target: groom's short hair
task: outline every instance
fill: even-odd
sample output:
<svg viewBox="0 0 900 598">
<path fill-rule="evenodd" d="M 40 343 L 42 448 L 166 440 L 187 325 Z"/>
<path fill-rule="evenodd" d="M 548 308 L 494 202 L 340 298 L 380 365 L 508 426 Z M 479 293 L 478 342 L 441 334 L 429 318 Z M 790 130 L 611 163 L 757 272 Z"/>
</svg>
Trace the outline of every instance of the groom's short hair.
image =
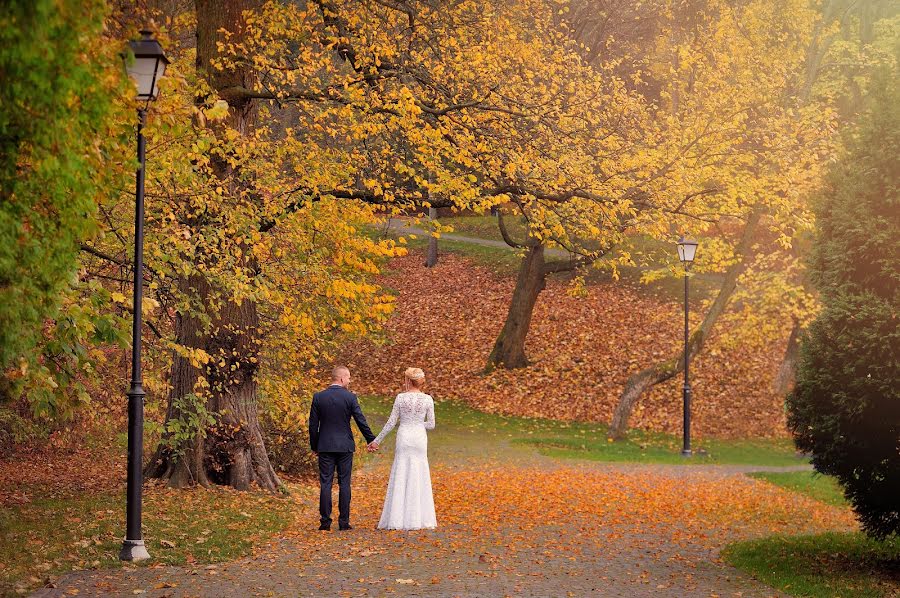
<svg viewBox="0 0 900 598">
<path fill-rule="evenodd" d="M 345 372 L 348 376 L 350 372 L 348 367 L 340 365 L 333 368 L 332 373 L 332 381 L 336 381 L 340 379 Z"/>
</svg>

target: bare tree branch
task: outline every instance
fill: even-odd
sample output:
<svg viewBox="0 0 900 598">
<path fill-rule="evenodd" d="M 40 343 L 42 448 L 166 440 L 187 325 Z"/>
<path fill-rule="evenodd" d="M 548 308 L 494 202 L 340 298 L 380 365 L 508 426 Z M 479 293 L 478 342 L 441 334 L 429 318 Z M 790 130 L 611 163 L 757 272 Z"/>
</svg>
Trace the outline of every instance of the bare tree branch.
<svg viewBox="0 0 900 598">
<path fill-rule="evenodd" d="M 516 248 L 525 248 L 527 244 L 520 243 L 513 240 L 506 226 L 502 211 L 498 210 L 497 215 L 499 229 L 504 242 L 511 247 Z"/>
</svg>

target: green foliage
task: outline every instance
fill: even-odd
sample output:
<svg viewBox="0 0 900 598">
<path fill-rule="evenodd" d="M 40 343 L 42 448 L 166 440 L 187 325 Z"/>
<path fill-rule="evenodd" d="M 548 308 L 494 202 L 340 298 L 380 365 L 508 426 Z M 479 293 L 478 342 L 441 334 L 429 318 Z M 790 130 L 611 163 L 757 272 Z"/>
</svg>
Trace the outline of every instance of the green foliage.
<svg viewBox="0 0 900 598">
<path fill-rule="evenodd" d="M 205 399 L 193 393 L 171 398 L 171 406 L 175 416 L 168 418 L 163 427 L 163 437 L 160 444 L 177 460 L 182 457 L 187 446 L 196 438 L 206 438 L 207 430 L 217 422 L 215 415 L 208 410 Z"/>
<path fill-rule="evenodd" d="M 828 533 L 812 536 L 786 537 L 777 536 L 733 544 L 722 552 L 725 561 L 747 572 L 768 585 L 793 596 L 817 597 L 867 598 L 895 596 L 900 588 L 896 576 L 896 564 L 900 556 L 900 541 L 878 542 L 861 533 Z"/>
<path fill-rule="evenodd" d="M 895 69 L 883 69 L 873 82 L 870 107 L 853 139 L 849 141 L 847 154 L 833 168 L 818 206 L 818 228 L 811 270 L 823 304 L 823 311 L 810 328 L 802 347 L 795 391 L 788 397 L 789 424 L 799 448 L 812 454 L 816 471 L 837 477 L 867 532 L 879 538 L 900 531 L 900 326 L 897 319 L 900 305 L 900 91 L 897 87 Z"/>
<path fill-rule="evenodd" d="M 0 405 L 0 456 L 4 455 L 15 447 L 15 445 L 37 436 L 40 431 L 33 423 L 23 418 L 14 411 L 4 406 Z"/>
<path fill-rule="evenodd" d="M 0 400 L 8 400 L 25 391 L 38 402 L 37 410 L 46 413 L 55 411 L 56 396 L 69 392 L 71 397 L 82 391 L 69 383 L 76 372 L 72 363 L 83 364 L 88 354 L 83 344 L 72 340 L 84 338 L 83 313 L 76 307 L 61 320 L 53 321 L 76 278 L 79 244 L 96 231 L 95 216 L 100 198 L 122 184 L 115 179 L 121 171 L 109 163 L 108 150 L 118 142 L 109 125 L 114 109 L 113 92 L 121 87 L 123 76 L 109 68 L 115 55 L 101 41 L 106 4 L 98 0 L 31 0 L 6 2 L 0 9 L 0 152 Z M 90 334 L 111 323 L 95 321 Z"/>
<path fill-rule="evenodd" d="M 18 384 L 18 388 L 26 397 L 33 416 L 46 422 L 66 421 L 75 415 L 77 409 L 90 402 L 90 397 L 84 385 L 85 381 L 93 379 L 98 363 L 107 357 L 100 347 L 114 345 L 127 346 L 130 341 L 130 318 L 103 308 L 111 302 L 110 293 L 94 280 L 88 283 L 79 282 L 66 288 L 61 296 L 60 305 L 52 323 L 47 326 L 39 347 L 40 354 L 31 355 L 31 362 Z"/>
</svg>

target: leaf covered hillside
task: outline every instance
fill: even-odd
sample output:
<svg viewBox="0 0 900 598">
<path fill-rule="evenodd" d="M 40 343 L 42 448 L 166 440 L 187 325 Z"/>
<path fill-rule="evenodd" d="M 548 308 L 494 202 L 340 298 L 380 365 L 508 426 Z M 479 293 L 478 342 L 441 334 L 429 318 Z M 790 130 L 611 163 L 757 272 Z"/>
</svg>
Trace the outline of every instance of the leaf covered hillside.
<svg viewBox="0 0 900 598">
<path fill-rule="evenodd" d="M 423 268 L 421 253 L 394 259 L 380 283 L 398 293 L 396 312 L 387 325 L 389 341 L 380 347 L 364 341 L 351 346 L 341 355 L 354 372 L 354 388 L 358 393 L 389 394 L 397 393 L 403 368 L 412 365 L 424 368 L 429 378 L 427 391 L 439 399 L 456 398 L 491 413 L 608 422 L 627 376 L 647 362 L 666 357 L 682 343 L 680 305 L 649 297 L 644 289 L 619 283 L 587 286 L 585 297 L 573 297 L 566 282 L 552 279 L 537 305 L 528 349 L 533 361 L 526 368 L 483 373 L 483 364 L 500 327 L 514 282 L 455 254 L 444 254 L 436 268 Z M 725 327 L 711 339 L 711 350 L 699 356 L 692 366 L 694 428 L 698 434 L 725 437 L 785 435 L 783 399 L 771 389 L 784 350 L 783 339 L 763 349 L 723 342 L 729 333 Z M 681 424 L 681 377 L 659 386 L 635 409 L 634 427 L 677 433 Z"/>
</svg>

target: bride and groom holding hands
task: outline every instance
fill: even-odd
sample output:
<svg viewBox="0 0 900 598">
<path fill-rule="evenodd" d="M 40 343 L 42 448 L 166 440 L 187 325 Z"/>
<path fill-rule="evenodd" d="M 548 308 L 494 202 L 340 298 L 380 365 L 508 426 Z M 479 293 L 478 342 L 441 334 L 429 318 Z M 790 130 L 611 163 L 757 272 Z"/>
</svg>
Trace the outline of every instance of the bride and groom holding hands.
<svg viewBox="0 0 900 598">
<path fill-rule="evenodd" d="M 332 487 L 336 472 L 339 486 L 338 524 L 340 530 L 350 530 L 351 476 L 353 457 L 356 448 L 350 424 L 352 418 L 368 443 L 369 452 L 377 451 L 386 435 L 397 427 L 395 454 L 378 529 L 412 530 L 436 528 L 436 520 L 427 453 L 427 431 L 435 427 L 434 404 L 432 397 L 424 393 L 425 374 L 420 368 L 408 368 L 405 373 L 405 389 L 396 398 L 389 418 L 377 438 L 371 431 L 355 394 L 347 390 L 351 378 L 349 368 L 340 366 L 333 369 L 331 385 L 326 389 L 314 394 L 309 417 L 310 446 L 318 458 L 320 485 L 320 530 L 330 530 L 332 522 Z"/>
</svg>

